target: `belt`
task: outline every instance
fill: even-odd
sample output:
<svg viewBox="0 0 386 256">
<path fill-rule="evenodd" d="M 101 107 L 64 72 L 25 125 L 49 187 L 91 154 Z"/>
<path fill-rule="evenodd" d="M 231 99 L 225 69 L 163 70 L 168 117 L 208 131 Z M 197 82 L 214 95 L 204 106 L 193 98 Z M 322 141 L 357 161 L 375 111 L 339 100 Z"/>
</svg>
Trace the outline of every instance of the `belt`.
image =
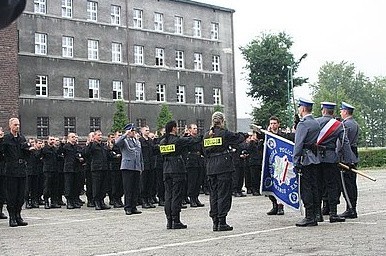
<svg viewBox="0 0 386 256">
<path fill-rule="evenodd" d="M 209 152 L 208 157 L 212 157 L 221 156 L 227 154 L 229 154 L 229 151 L 223 151 L 225 152 L 215 153 L 210 153 Z"/>
</svg>

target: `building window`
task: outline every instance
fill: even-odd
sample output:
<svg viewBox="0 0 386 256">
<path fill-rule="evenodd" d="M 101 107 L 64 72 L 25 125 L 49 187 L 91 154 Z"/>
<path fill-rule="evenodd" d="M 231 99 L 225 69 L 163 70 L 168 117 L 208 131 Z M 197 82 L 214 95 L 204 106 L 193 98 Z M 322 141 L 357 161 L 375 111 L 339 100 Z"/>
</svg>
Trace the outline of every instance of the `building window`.
<svg viewBox="0 0 386 256">
<path fill-rule="evenodd" d="M 97 79 L 89 79 L 89 98 L 92 99 L 99 99 L 99 87 L 100 81 Z"/>
<path fill-rule="evenodd" d="M 98 130 L 101 130 L 101 118 L 99 117 L 90 117 L 90 132 L 94 132 Z"/>
<path fill-rule="evenodd" d="M 214 105 L 219 105 L 223 104 L 221 102 L 221 89 L 219 88 L 213 88 L 213 95 Z"/>
<path fill-rule="evenodd" d="M 47 34 L 39 33 L 35 33 L 35 54 L 46 55 L 47 55 Z"/>
<path fill-rule="evenodd" d="M 72 0 L 62 0 L 62 17 L 71 18 L 72 18 L 72 9 L 73 3 L 72 5 Z"/>
<path fill-rule="evenodd" d="M 193 23 L 193 36 L 196 37 L 201 37 L 201 21 L 199 20 L 194 20 Z"/>
<path fill-rule="evenodd" d="M 74 80 L 76 80 L 72 77 L 63 77 L 63 97 L 66 98 L 74 98 Z"/>
<path fill-rule="evenodd" d="M 175 67 L 178 68 L 184 68 L 184 52 L 182 51 L 176 51 L 175 54 L 176 52 L 175 59 L 176 62 Z"/>
<path fill-rule="evenodd" d="M 37 75 L 36 78 L 36 96 L 47 97 L 48 95 L 48 87 L 47 76 L 39 75 Z"/>
<path fill-rule="evenodd" d="M 134 28 L 142 28 L 143 11 L 138 9 L 134 9 L 133 12 L 133 24 Z"/>
<path fill-rule="evenodd" d="M 88 14 L 87 20 L 90 21 L 97 21 L 98 4 L 99 3 L 92 1 L 87 1 L 87 16 Z"/>
<path fill-rule="evenodd" d="M 64 135 L 66 136 L 70 133 L 75 133 L 76 131 L 76 121 L 75 117 L 64 117 Z"/>
<path fill-rule="evenodd" d="M 99 42 L 96 40 L 88 40 L 88 59 L 91 60 L 98 60 L 99 56 L 98 51 L 99 46 Z"/>
<path fill-rule="evenodd" d="M 145 101 L 145 83 L 141 82 L 136 82 L 136 101 Z"/>
<path fill-rule="evenodd" d="M 186 120 L 177 120 L 177 124 L 178 134 L 183 135 L 184 135 L 186 126 Z"/>
<path fill-rule="evenodd" d="M 212 56 L 212 71 L 216 72 L 220 72 L 220 56 L 214 55 L 216 56 Z"/>
<path fill-rule="evenodd" d="M 136 45 L 134 47 L 134 64 L 136 64 L 143 65 L 144 63 L 144 57 L 143 48 L 145 47 Z"/>
<path fill-rule="evenodd" d="M 165 102 L 166 98 L 166 85 L 164 84 L 159 84 L 158 83 L 156 92 L 157 96 L 157 101 L 161 102 Z"/>
<path fill-rule="evenodd" d="M 155 51 L 155 65 L 158 66 L 164 66 L 164 49 L 160 48 L 156 48 Z"/>
<path fill-rule="evenodd" d="M 197 124 L 198 135 L 204 135 L 205 130 L 204 129 L 204 120 L 202 119 L 197 119 L 196 125 Z"/>
<path fill-rule="evenodd" d="M 123 99 L 123 92 L 122 85 L 122 81 L 113 81 L 113 99 L 115 100 L 119 100 Z"/>
<path fill-rule="evenodd" d="M 34 12 L 37 13 L 42 14 L 46 14 L 46 0 L 34 0 Z"/>
<path fill-rule="evenodd" d="M 194 53 L 194 70 L 196 70 L 201 71 L 202 69 L 202 54 L 200 53 Z"/>
<path fill-rule="evenodd" d="M 204 91 L 203 87 L 195 87 L 195 103 L 198 104 L 204 104 Z"/>
<path fill-rule="evenodd" d="M 116 25 L 120 25 L 121 23 L 121 8 L 120 6 L 112 5 L 111 6 L 111 24 Z"/>
<path fill-rule="evenodd" d="M 163 29 L 163 14 L 161 13 L 155 13 L 154 16 L 154 30 L 157 31 L 161 31 L 162 33 Z"/>
<path fill-rule="evenodd" d="M 73 43 L 74 39 L 73 37 L 63 36 L 62 39 L 62 56 L 65 57 L 72 58 L 73 56 Z"/>
<path fill-rule="evenodd" d="M 181 103 L 185 103 L 185 86 L 180 85 L 175 89 L 177 89 L 176 92 L 177 98 L 177 102 Z"/>
<path fill-rule="evenodd" d="M 182 35 L 183 33 L 183 17 L 177 16 L 175 16 L 175 34 L 179 34 Z"/>
<path fill-rule="evenodd" d="M 122 56 L 122 44 L 118 43 L 112 43 L 112 62 L 121 63 L 122 61 L 121 54 Z"/>
<path fill-rule="evenodd" d="M 211 39 L 214 40 L 218 40 L 219 38 L 219 24 L 217 23 L 211 23 Z"/>
<path fill-rule="evenodd" d="M 136 127 L 140 128 L 143 127 L 147 126 L 147 124 L 146 119 L 142 118 L 137 118 L 136 121 Z"/>
<path fill-rule="evenodd" d="M 48 137 L 49 133 L 49 117 L 37 117 L 37 137 L 39 138 L 43 138 Z"/>
</svg>

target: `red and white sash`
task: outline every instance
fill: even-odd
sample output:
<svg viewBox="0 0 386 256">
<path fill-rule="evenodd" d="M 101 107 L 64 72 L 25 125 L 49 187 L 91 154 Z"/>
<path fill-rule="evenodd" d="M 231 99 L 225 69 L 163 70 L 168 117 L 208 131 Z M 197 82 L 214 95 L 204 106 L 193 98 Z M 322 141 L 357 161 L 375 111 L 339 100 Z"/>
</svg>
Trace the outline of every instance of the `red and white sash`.
<svg viewBox="0 0 386 256">
<path fill-rule="evenodd" d="M 317 145 L 319 145 L 324 141 L 335 131 L 336 131 L 339 126 L 340 126 L 341 122 L 333 118 L 328 121 L 328 122 L 321 130 L 318 136 L 317 141 Z"/>
</svg>

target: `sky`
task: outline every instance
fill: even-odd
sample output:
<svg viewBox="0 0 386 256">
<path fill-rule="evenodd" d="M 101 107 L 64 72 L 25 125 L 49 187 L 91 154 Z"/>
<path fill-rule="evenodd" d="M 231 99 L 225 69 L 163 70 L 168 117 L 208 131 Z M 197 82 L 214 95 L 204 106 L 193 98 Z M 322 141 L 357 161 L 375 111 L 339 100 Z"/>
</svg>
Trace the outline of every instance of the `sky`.
<svg viewBox="0 0 386 256">
<path fill-rule="evenodd" d="M 250 117 L 249 113 L 256 104 L 251 98 L 247 97 L 246 93 L 249 87 L 244 67 L 246 63 L 243 58 L 239 49 L 240 46 L 245 46 L 263 33 L 274 33 L 285 32 L 292 37 L 294 44 L 290 50 L 298 60 L 305 52 L 308 56 L 301 62 L 298 71 L 294 76 L 309 77 L 309 83 L 317 82 L 319 69 L 327 62 L 339 63 L 343 61 L 354 64 L 356 71 L 360 71 L 370 78 L 377 76 L 386 76 L 386 17 L 384 13 L 386 9 L 386 1 L 382 0 L 261 0 L 194 0 L 196 1 L 234 9 L 234 26 L 236 86 L 237 114 L 238 118 Z M 311 98 L 309 86 L 305 84 L 300 88 L 295 88 L 295 97 Z"/>
</svg>

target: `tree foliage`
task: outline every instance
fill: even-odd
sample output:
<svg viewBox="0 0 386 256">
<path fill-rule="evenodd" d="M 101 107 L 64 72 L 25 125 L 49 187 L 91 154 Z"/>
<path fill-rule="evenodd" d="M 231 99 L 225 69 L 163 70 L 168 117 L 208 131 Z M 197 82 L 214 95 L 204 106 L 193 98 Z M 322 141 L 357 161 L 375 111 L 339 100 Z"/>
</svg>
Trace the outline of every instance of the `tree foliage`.
<svg viewBox="0 0 386 256">
<path fill-rule="evenodd" d="M 116 110 L 113 117 L 113 124 L 110 132 L 121 131 L 128 122 L 127 114 L 126 113 L 125 109 L 125 105 L 124 101 L 120 100 L 118 101 L 116 101 Z"/>
<path fill-rule="evenodd" d="M 288 99 L 288 88 L 289 68 L 291 68 L 293 76 L 296 72 L 301 60 L 296 60 L 290 50 L 293 44 L 292 38 L 282 31 L 281 33 L 275 34 L 261 34 L 258 38 L 253 40 L 246 46 L 240 48 L 243 56 L 247 63 L 245 68 L 248 72 L 248 81 L 250 86 L 247 95 L 257 100 L 261 105 L 253 109 L 253 118 L 256 123 L 265 124 L 271 115 L 277 115 L 283 122 L 288 122 L 287 108 L 292 106 Z M 294 87 L 302 85 L 308 79 L 292 76 Z"/>
<path fill-rule="evenodd" d="M 173 119 L 173 115 L 169 109 L 168 105 L 166 104 L 162 104 L 161 107 L 159 115 L 157 119 L 157 130 L 161 130 L 160 129 L 165 127 L 166 123 L 172 120 Z"/>
</svg>

